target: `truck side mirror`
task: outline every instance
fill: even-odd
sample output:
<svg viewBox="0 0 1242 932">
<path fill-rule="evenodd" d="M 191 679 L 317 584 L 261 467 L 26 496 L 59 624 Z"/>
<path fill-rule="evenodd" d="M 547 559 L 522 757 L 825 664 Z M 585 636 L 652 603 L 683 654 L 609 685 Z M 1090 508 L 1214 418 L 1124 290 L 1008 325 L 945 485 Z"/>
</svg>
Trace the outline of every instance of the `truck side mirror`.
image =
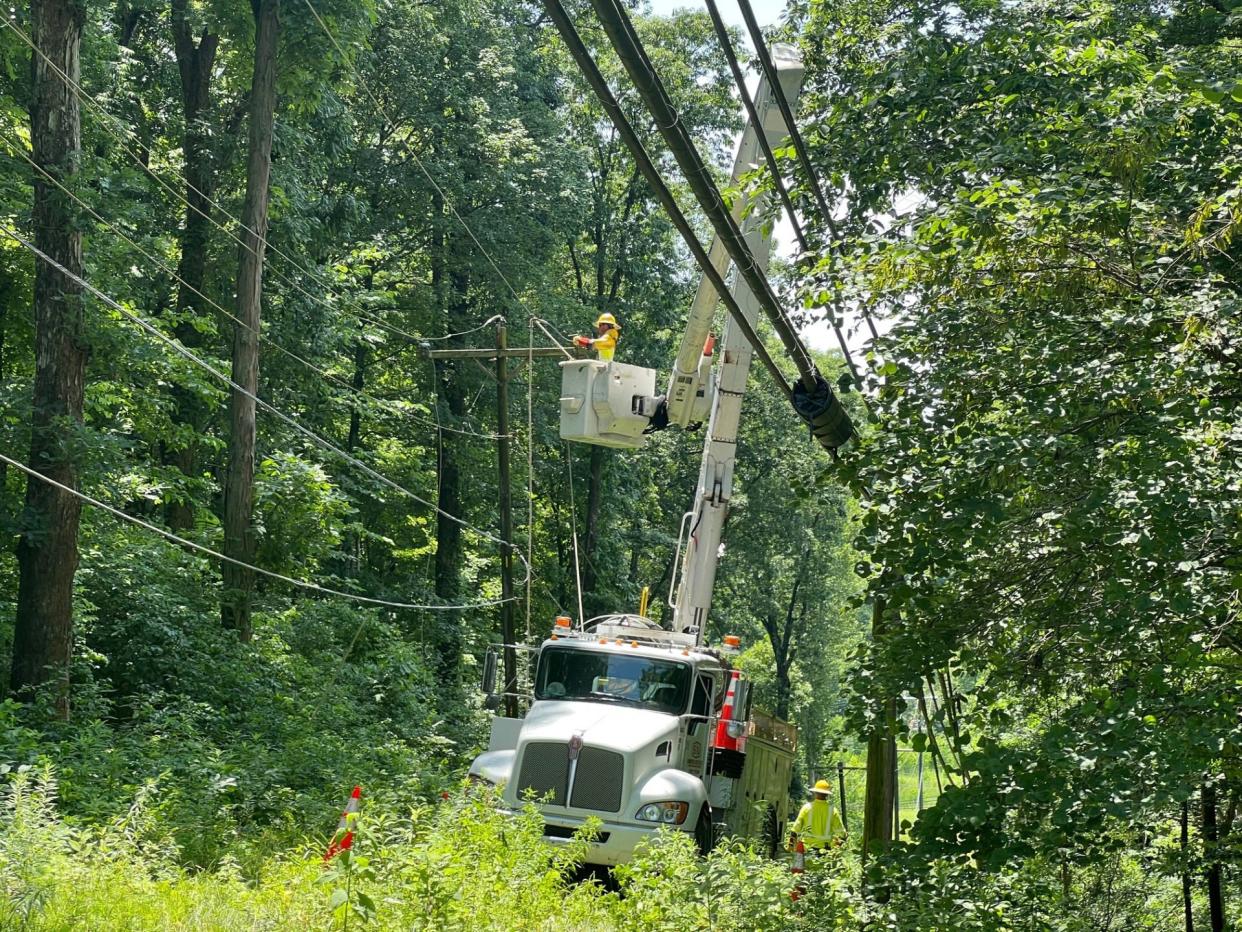
<svg viewBox="0 0 1242 932">
<path fill-rule="evenodd" d="M 739 678 L 735 686 L 734 702 L 732 720 L 728 722 L 726 730 L 730 737 L 736 739 L 745 734 L 748 724 L 750 709 L 750 682 L 745 679 Z"/>
<path fill-rule="evenodd" d="M 481 682 L 481 690 L 490 700 L 495 694 L 497 670 L 497 652 L 489 647 L 484 658 Z"/>
</svg>

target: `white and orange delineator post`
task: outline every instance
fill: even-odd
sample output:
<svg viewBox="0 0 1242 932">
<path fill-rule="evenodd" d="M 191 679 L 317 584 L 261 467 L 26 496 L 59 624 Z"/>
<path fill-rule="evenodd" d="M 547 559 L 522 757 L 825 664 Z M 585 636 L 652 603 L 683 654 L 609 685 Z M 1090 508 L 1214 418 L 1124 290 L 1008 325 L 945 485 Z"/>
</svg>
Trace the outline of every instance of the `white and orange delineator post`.
<svg viewBox="0 0 1242 932">
<path fill-rule="evenodd" d="M 355 785 L 343 812 L 336 831 L 324 856 L 323 860 L 327 862 L 341 851 L 351 849 L 354 836 L 354 824 L 360 809 L 361 788 Z"/>
<path fill-rule="evenodd" d="M 797 901 L 807 891 L 802 882 L 802 876 L 805 872 L 805 844 L 799 839 L 795 844 L 793 851 L 793 857 L 791 865 L 791 873 L 794 877 L 794 886 L 790 894 L 792 900 Z"/>
</svg>

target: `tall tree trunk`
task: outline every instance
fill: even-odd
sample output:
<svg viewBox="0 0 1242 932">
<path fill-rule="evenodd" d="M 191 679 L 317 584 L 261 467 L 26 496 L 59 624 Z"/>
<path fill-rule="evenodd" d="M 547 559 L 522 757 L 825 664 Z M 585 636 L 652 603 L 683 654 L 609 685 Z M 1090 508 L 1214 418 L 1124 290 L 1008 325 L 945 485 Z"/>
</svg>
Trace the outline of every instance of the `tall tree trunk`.
<svg viewBox="0 0 1242 932">
<path fill-rule="evenodd" d="M 1192 890 L 1192 884 L 1189 861 L 1189 802 L 1184 800 L 1181 807 L 1180 829 L 1181 878 L 1184 922 L 1185 932 L 1194 932 L 1194 920 Z"/>
<path fill-rule="evenodd" d="M 6 285 L 0 292 L 0 385 L 3 385 L 7 377 L 6 354 L 7 318 L 12 291 L 11 287 Z M 7 522 L 8 500 L 6 493 L 8 473 L 8 464 L 0 461 L 0 502 L 4 503 L 0 510 L 0 522 Z"/>
<path fill-rule="evenodd" d="M 187 20 L 187 0 L 171 0 L 171 21 L 175 54 L 179 70 L 184 114 L 183 152 L 186 207 L 180 245 L 177 302 L 178 322 L 175 329 L 178 339 L 189 347 L 201 346 L 202 340 L 194 320 L 204 313 L 204 292 L 210 234 L 209 212 L 215 177 L 207 115 L 210 106 L 211 84 L 220 35 L 205 30 L 196 43 Z M 172 392 L 175 403 L 173 422 L 183 428 L 181 435 L 165 450 L 165 461 L 190 478 L 199 472 L 198 439 L 207 425 L 208 411 L 192 389 L 177 385 Z M 166 522 L 175 530 L 193 526 L 194 505 L 188 501 L 169 501 L 165 511 Z"/>
<path fill-rule="evenodd" d="M 73 636 L 72 589 L 78 560 L 77 541 L 81 502 L 72 495 L 33 478 L 27 482 L 25 522 L 17 547 L 19 579 L 10 685 L 17 696 L 50 681 L 56 685 L 58 714 L 68 716 L 68 682 Z M 69 487 L 76 487 L 77 477 L 72 459 L 73 437 L 82 421 L 86 354 L 83 338 L 83 303 L 81 287 L 42 261 L 37 259 L 34 292 L 36 366 L 32 402 L 30 467 Z M 80 110 L 75 96 L 56 68 L 76 83 L 80 75 L 80 44 L 84 15 L 82 4 L 70 0 L 32 0 L 32 37 L 41 52 L 33 55 L 31 130 L 34 161 L 52 177 L 72 187 L 80 156 Z M 75 275 L 83 273 L 81 233 L 75 228 L 73 208 L 51 183 L 38 176 L 34 182 L 34 239 L 36 246 Z"/>
<path fill-rule="evenodd" d="M 237 288 L 238 316 L 243 323 L 233 327 L 232 380 L 253 396 L 258 392 L 258 334 L 261 323 L 261 304 L 270 181 L 280 0 L 251 0 L 256 24 L 255 55 L 249 114 L 249 143 L 246 192 L 242 220 L 243 225 Z M 256 424 L 256 406 L 253 398 L 233 389 L 230 399 L 229 459 L 225 491 L 224 554 L 250 564 L 254 560 L 253 493 Z M 222 620 L 225 626 L 237 631 L 240 640 L 249 641 L 252 632 L 251 599 L 254 586 L 254 572 L 226 562 L 223 566 Z"/>
<path fill-rule="evenodd" d="M 1218 844 L 1217 811 L 1217 787 L 1214 779 L 1210 776 L 1204 782 L 1201 795 L 1202 827 L 1206 867 L 1205 876 L 1208 896 L 1210 925 L 1212 932 L 1224 932 L 1226 925 L 1220 855 Z"/>
<path fill-rule="evenodd" d="M 435 593 L 448 603 L 460 601 L 463 554 L 462 526 L 451 518 L 461 518 L 464 512 L 462 496 L 462 475 L 457 453 L 456 435 L 441 432 L 440 445 L 437 545 L 435 564 Z M 459 684 L 461 650 L 460 617 L 454 612 L 442 612 L 437 640 L 438 670 L 444 683 L 454 690 Z M 450 283 L 447 312 L 448 325 L 456 332 L 469 313 L 469 274 L 452 270 L 448 275 Z M 440 388 L 451 414 L 458 420 L 466 414 L 466 394 L 457 365 L 450 361 L 443 365 Z"/>
<path fill-rule="evenodd" d="M 870 848 L 888 846 L 893 836 L 893 814 L 894 810 L 896 749 L 893 735 L 895 722 L 895 699 L 885 698 L 882 703 L 882 721 L 874 725 L 868 740 L 866 771 L 866 792 L 864 806 L 862 858 L 866 858 Z M 872 636 L 874 640 L 881 640 L 885 633 L 884 602 L 877 596 L 873 607 Z"/>
<path fill-rule="evenodd" d="M 792 645 L 795 613 L 801 582 L 801 569 L 795 576 L 787 606 L 787 611 L 782 619 L 772 612 L 765 613 L 761 620 L 773 652 L 773 659 L 776 684 L 776 698 L 774 711 L 778 718 L 784 719 L 788 718 L 792 687 L 791 683 Z"/>
</svg>

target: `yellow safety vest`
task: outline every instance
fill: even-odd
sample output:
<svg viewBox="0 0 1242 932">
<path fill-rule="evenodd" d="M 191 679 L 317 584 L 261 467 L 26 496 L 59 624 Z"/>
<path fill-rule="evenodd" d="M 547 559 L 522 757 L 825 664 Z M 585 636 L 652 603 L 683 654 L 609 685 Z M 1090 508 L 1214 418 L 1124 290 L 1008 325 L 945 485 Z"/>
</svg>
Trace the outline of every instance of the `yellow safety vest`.
<svg viewBox="0 0 1242 932">
<path fill-rule="evenodd" d="M 834 839 L 845 834 L 843 823 L 829 800 L 817 798 L 803 805 L 791 828 L 791 832 L 797 834 L 807 847 L 820 848 L 828 847 Z"/>
<path fill-rule="evenodd" d="M 591 344 L 597 353 L 598 357 L 601 361 L 610 361 L 613 359 L 618 339 L 618 328 L 609 329 L 603 336 L 591 340 Z"/>
</svg>

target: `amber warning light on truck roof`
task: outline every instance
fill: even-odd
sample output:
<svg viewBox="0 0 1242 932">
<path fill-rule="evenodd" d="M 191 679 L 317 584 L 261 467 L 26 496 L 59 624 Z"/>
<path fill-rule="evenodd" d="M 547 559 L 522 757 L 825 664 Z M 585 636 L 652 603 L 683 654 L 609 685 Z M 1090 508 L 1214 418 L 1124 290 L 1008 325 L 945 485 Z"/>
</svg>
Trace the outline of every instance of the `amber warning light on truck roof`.
<svg viewBox="0 0 1242 932">
<path fill-rule="evenodd" d="M 724 645 L 726 649 L 735 651 L 740 649 L 740 637 L 736 635 L 726 635 L 724 638 Z"/>
</svg>

